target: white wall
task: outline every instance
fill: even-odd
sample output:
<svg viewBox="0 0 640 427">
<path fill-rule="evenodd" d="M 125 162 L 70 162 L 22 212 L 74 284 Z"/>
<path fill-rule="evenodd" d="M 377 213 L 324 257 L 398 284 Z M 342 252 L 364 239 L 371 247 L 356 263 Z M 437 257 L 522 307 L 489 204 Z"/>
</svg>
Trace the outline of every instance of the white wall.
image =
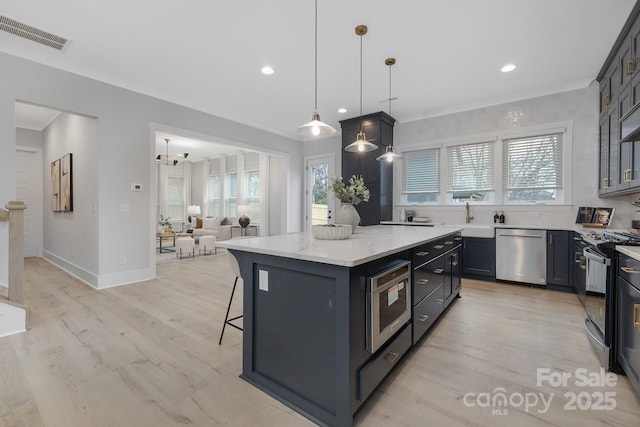
<svg viewBox="0 0 640 427">
<path fill-rule="evenodd" d="M 43 256 L 60 266 L 72 274 L 89 283 L 94 284 L 98 282 L 99 276 L 98 241 L 98 174 L 94 166 L 98 164 L 98 128 L 97 119 L 64 113 L 58 116 L 44 131 L 43 167 L 46 171 L 43 175 L 43 222 L 44 226 L 43 245 Z M 49 170 L 51 162 L 60 158 L 69 153 L 72 153 L 72 196 L 73 210 L 69 212 L 52 212 L 50 203 L 51 183 Z"/>
<path fill-rule="evenodd" d="M 18 146 L 38 148 L 43 148 L 43 133 L 39 131 L 30 129 L 16 128 L 16 143 Z"/>
<path fill-rule="evenodd" d="M 97 287 L 106 287 L 155 277 L 155 197 L 156 185 L 153 134 L 154 123 L 189 130 L 228 142 L 262 148 L 267 152 L 285 153 L 289 158 L 288 173 L 291 184 L 285 195 L 288 212 L 282 216 L 302 218 L 302 146 L 300 142 L 201 112 L 2 53 L 0 58 L 3 80 L 0 90 L 0 184 L 0 204 L 15 198 L 15 149 L 16 145 L 15 102 L 22 101 L 63 111 L 97 118 L 97 153 L 94 162 L 84 166 L 97 175 L 98 189 L 95 195 L 97 199 L 98 237 L 96 244 L 97 281 L 91 284 Z M 0 254 L 7 253 L 7 223 L 0 223 Z M 7 277 L 6 257 L 0 257 L 0 282 Z M 287 231 L 301 230 L 301 219 L 289 221 Z M 133 193 L 130 189 L 132 183 L 142 183 L 142 191 Z M 128 206 L 128 212 L 120 212 L 120 205 Z M 74 203 L 87 203 L 77 196 Z M 121 257 L 126 257 L 126 264 L 119 264 Z"/>
<path fill-rule="evenodd" d="M 472 205 L 472 214 L 475 218 L 473 223 L 492 223 L 494 212 L 498 210 L 504 211 L 508 224 L 566 226 L 574 223 L 578 206 L 607 206 L 617 208 L 612 227 L 629 228 L 631 219 L 640 219 L 640 215 L 627 201 L 638 199 L 638 195 L 628 195 L 601 199 L 597 196 L 599 147 L 598 104 L 598 85 L 596 81 L 587 88 L 452 114 L 404 123 L 396 123 L 394 130 L 394 145 L 397 152 L 407 148 L 427 147 L 435 141 L 469 137 L 482 134 L 562 122 L 571 122 L 573 138 L 571 193 L 571 204 L 563 206 L 533 206 Z M 434 222 L 463 223 L 465 218 L 465 207 L 440 206 L 416 207 L 417 216 L 429 216 Z M 305 142 L 304 156 L 334 152 L 339 168 L 341 164 L 340 136 Z M 397 164 L 394 177 L 394 219 L 399 219 L 401 199 L 401 165 Z"/>
</svg>

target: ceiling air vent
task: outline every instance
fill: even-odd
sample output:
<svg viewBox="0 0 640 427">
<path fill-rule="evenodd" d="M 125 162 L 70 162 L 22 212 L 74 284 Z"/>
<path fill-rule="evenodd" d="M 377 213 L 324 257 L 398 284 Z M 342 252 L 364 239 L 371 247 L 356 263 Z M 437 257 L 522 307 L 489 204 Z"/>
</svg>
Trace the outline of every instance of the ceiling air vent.
<svg viewBox="0 0 640 427">
<path fill-rule="evenodd" d="M 58 50 L 62 50 L 65 48 L 69 41 L 68 39 L 55 35 L 45 31 L 4 16 L 0 15 L 0 30 L 7 32 L 12 34 Z"/>
</svg>

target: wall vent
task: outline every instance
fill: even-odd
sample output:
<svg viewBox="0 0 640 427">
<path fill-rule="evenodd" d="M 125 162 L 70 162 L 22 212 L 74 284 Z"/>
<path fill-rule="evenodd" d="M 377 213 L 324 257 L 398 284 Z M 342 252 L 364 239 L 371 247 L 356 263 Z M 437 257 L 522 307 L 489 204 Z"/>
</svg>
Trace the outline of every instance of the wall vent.
<svg viewBox="0 0 640 427">
<path fill-rule="evenodd" d="M 35 42 L 58 50 L 63 50 L 70 40 L 64 38 L 34 27 L 17 21 L 8 17 L 0 15 L 0 30 L 7 32 L 12 34 Z"/>
</svg>

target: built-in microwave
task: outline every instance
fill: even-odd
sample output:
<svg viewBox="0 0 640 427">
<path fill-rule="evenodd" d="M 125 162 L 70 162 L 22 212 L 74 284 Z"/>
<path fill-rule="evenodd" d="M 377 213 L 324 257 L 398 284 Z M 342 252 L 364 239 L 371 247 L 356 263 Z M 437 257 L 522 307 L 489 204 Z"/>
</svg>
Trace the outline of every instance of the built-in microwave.
<svg viewBox="0 0 640 427">
<path fill-rule="evenodd" d="M 411 319 L 411 265 L 410 261 L 403 261 L 367 280 L 367 341 L 367 351 L 374 353 L 404 325 Z"/>
</svg>

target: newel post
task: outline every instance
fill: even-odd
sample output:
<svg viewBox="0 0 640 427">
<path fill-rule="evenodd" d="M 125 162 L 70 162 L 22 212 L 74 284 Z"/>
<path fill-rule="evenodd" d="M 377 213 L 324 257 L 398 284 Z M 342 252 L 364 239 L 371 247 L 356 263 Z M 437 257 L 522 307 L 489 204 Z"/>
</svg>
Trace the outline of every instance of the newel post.
<svg viewBox="0 0 640 427">
<path fill-rule="evenodd" d="M 9 212 L 9 257 L 8 262 L 9 284 L 9 300 L 18 303 L 23 304 L 24 273 L 24 211 L 26 207 L 23 201 L 10 201 L 4 206 Z"/>
</svg>

